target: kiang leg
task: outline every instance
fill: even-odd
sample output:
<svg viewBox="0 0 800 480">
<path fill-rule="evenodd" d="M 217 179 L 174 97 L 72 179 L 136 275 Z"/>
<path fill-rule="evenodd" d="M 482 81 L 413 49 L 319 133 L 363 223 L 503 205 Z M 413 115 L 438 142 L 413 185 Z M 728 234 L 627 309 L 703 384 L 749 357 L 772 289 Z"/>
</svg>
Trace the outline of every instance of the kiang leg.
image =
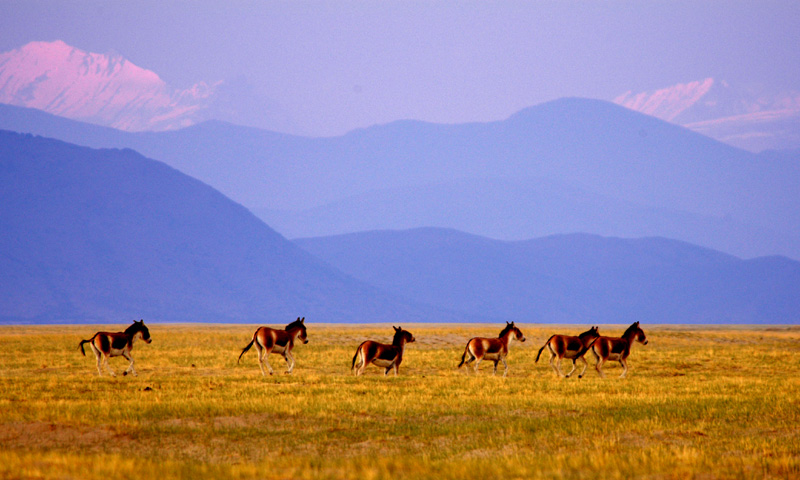
<svg viewBox="0 0 800 480">
<path fill-rule="evenodd" d="M 585 356 L 581 356 L 580 358 L 583 363 L 583 368 L 580 374 L 579 375 L 579 380 L 583 376 L 588 365 L 588 363 L 585 358 Z"/>
<path fill-rule="evenodd" d="M 363 361 L 362 356 L 360 350 L 356 352 L 356 359 L 353 364 L 352 370 L 354 375 L 358 377 Z"/>
<path fill-rule="evenodd" d="M 503 376 L 506 377 L 508 370 L 508 365 L 505 359 L 506 358 L 501 358 L 501 360 L 504 366 L 504 371 Z"/>
<path fill-rule="evenodd" d="M 558 376 L 563 376 L 556 364 L 555 360 L 558 356 L 553 352 L 551 350 L 550 364 L 554 371 Z"/>
<path fill-rule="evenodd" d="M 576 359 L 574 359 L 572 360 L 573 364 L 571 371 L 564 376 L 567 378 L 569 378 L 576 369 Z"/>
<path fill-rule="evenodd" d="M 468 353 L 469 357 L 470 358 L 466 360 L 465 365 L 468 365 L 476 360 L 476 357 L 470 353 Z"/>
<path fill-rule="evenodd" d="M 295 361 L 293 356 L 289 350 L 287 348 L 287 350 L 284 355 L 284 357 L 287 363 L 288 369 L 286 373 L 291 374 L 295 365 Z"/>
<path fill-rule="evenodd" d="M 620 374 L 620 378 L 624 378 L 626 376 L 628 369 L 627 364 L 627 360 L 625 359 L 620 359 L 619 362 L 621 365 L 623 369 L 623 371 L 621 375 Z"/>
<path fill-rule="evenodd" d="M 496 375 L 498 363 L 499 363 L 499 359 L 497 359 L 493 361 L 494 366 L 493 367 L 493 375 Z"/>
<path fill-rule="evenodd" d="M 133 376 L 138 376 L 134 368 L 134 360 L 129 351 L 123 351 L 122 355 L 128 360 L 130 361 L 129 366 L 123 373 L 123 375 L 127 375 L 127 374 L 132 372 Z"/>
<path fill-rule="evenodd" d="M 360 348 L 358 354 L 358 358 L 356 364 L 356 376 L 362 375 L 368 363 L 366 356 L 363 348 Z"/>
<path fill-rule="evenodd" d="M 108 355 L 103 355 L 103 360 L 106 368 L 112 376 L 116 376 L 116 374 L 112 368 L 110 366 L 109 360 L 110 356 Z"/>
<path fill-rule="evenodd" d="M 604 378 L 605 376 L 602 370 L 602 366 L 605 362 L 606 361 L 598 356 L 595 368 L 599 375 Z"/>
<path fill-rule="evenodd" d="M 474 369 L 475 373 L 478 373 L 479 371 L 479 365 L 482 360 L 482 359 L 475 357 Z"/>
<path fill-rule="evenodd" d="M 563 377 L 565 376 L 562 370 L 561 369 L 561 363 L 563 359 L 563 357 L 559 357 L 555 364 L 556 368 L 558 374 Z"/>
<path fill-rule="evenodd" d="M 470 364 L 476 360 L 476 357 L 469 352 L 466 354 L 470 357 L 469 358 L 465 363 L 465 374 L 469 374 L 470 369 L 471 365 Z"/>
<path fill-rule="evenodd" d="M 268 368 L 270 376 L 274 374 L 274 371 L 269 362 L 268 359 L 269 352 L 265 349 L 264 348 L 263 359 L 263 364 Z"/>
<path fill-rule="evenodd" d="M 101 366 L 103 358 L 103 357 L 100 351 L 92 344 L 92 346 L 91 344 L 92 350 L 96 357 L 96 362 L 97 370 L 99 375 L 102 376 L 102 371 Z"/>
<path fill-rule="evenodd" d="M 262 376 L 266 376 L 266 372 L 264 368 L 263 361 L 264 350 L 262 346 L 256 340 L 255 344 L 257 353 L 257 359 L 261 370 Z"/>
<path fill-rule="evenodd" d="M 267 348 L 259 346 L 257 342 L 256 344 L 258 347 L 258 354 L 259 362 L 263 376 L 267 376 L 266 375 L 264 368 L 265 364 L 271 376 L 274 372 L 268 361 L 269 350 Z"/>
</svg>

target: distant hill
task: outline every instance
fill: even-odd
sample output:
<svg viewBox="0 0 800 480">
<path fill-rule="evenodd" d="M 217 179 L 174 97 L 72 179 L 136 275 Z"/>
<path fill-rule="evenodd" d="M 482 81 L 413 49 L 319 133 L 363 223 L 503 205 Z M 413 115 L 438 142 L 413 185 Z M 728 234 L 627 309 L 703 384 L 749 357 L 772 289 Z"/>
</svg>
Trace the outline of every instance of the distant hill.
<svg viewBox="0 0 800 480">
<path fill-rule="evenodd" d="M 742 151 L 677 126 L 604 101 L 565 99 L 531 107 L 499 122 L 445 125 L 406 121 L 363 129 L 334 138 L 303 138 L 212 121 L 173 132 L 129 134 L 44 116 L 39 112 L 0 105 L 0 128 L 46 135 L 94 147 L 132 148 L 205 182 L 250 209 L 288 238 L 342 233 L 344 224 L 351 231 L 429 226 L 452 228 L 492 238 L 518 240 L 560 233 L 583 232 L 625 237 L 658 236 L 682 240 L 748 258 L 776 253 L 800 260 L 800 212 L 796 185 L 800 184 L 800 160 L 786 156 L 764 156 Z"/>
<path fill-rule="evenodd" d="M 148 159 L 131 150 L 95 150 L 44 138 L 0 130 L 0 322 L 44 323 L 59 322 L 126 323 L 133 319 L 190 322 L 235 322 L 283 324 L 303 315 L 311 322 L 411 322 L 443 317 L 441 312 L 406 303 L 337 271 L 282 237 L 245 209 L 212 188 L 160 162 Z"/>
<path fill-rule="evenodd" d="M 800 263 L 783 257 L 768 257 L 746 260 L 682 242 L 660 238 L 622 239 L 580 234 L 550 236 L 526 241 L 510 242 L 498 241 L 450 230 L 426 228 L 401 231 L 380 231 L 296 240 L 297 244 L 354 277 L 406 298 L 470 315 L 528 322 L 595 324 L 601 323 L 622 324 L 633 322 L 674 324 L 695 323 L 725 324 L 800 323 Z"/>
</svg>

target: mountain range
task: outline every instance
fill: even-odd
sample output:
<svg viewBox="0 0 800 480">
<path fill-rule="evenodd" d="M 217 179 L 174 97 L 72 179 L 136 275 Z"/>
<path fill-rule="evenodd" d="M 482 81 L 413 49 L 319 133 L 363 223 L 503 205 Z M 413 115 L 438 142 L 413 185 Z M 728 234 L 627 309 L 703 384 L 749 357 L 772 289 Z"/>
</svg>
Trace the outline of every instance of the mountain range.
<svg viewBox="0 0 800 480">
<path fill-rule="evenodd" d="M 83 51 L 58 40 L 51 42 L 32 42 L 12 51 L 0 53 L 0 103 L 38 109 L 59 116 L 128 131 L 157 131 L 172 130 L 211 120 L 217 120 L 282 132 L 302 132 L 290 114 L 277 101 L 255 94 L 256 89 L 242 77 L 208 84 L 203 81 L 184 89 L 171 87 L 154 72 L 140 67 L 115 52 L 103 54 Z M 732 85 L 723 80 L 707 78 L 649 91 L 627 91 L 613 99 L 617 104 L 685 127 L 728 144 L 754 152 L 800 148 L 800 92 L 770 90 L 763 86 Z"/>
<path fill-rule="evenodd" d="M 207 83 L 199 82 L 187 88 L 172 88 L 154 72 L 136 65 L 116 52 L 103 54 L 83 51 L 59 40 L 51 42 L 32 42 L 12 51 L 0 53 L 0 103 L 38 109 L 59 116 L 128 131 L 153 131 L 174 130 L 212 119 L 284 132 L 302 131 L 278 101 L 259 96 L 252 85 L 242 78 Z M 737 147 L 752 151 L 800 148 L 800 92 L 769 90 L 762 86 L 732 85 L 723 80 L 708 78 L 649 91 L 629 91 L 617 96 L 614 103 L 685 127 Z"/>
<path fill-rule="evenodd" d="M 637 320 L 649 323 L 796 323 L 800 305 L 800 262 L 776 256 L 747 260 L 682 242 L 660 238 L 623 239 L 584 234 L 559 235 L 523 241 L 499 241 L 447 229 L 428 228 L 399 231 L 378 231 L 288 241 L 242 207 L 207 185 L 129 149 L 92 149 L 32 135 L 0 131 L 0 319 L 0 323 L 115 323 L 141 317 L 157 322 L 227 322 L 281 324 L 301 315 L 314 322 L 496 322 L 513 319 L 522 322 L 616 324 Z"/>
<path fill-rule="evenodd" d="M 96 150 L 29 135 L 0 131 L 0 256 L 0 323 L 116 323 L 142 318 L 155 321 L 190 322 L 227 322 L 283 324 L 303 315 L 311 322 L 374 322 L 447 320 L 452 318 L 432 308 L 416 306 L 341 273 L 282 237 L 242 207 L 203 183 L 131 150 Z"/>
<path fill-rule="evenodd" d="M 296 240 L 297 244 L 353 277 L 408 299 L 473 316 L 529 322 L 595 324 L 662 323 L 725 323 L 797 323 L 800 315 L 800 263 L 783 257 L 769 257 L 747 260 L 677 241 L 660 238 L 622 239 L 583 234 L 558 235 L 518 242 L 504 242 L 444 229 L 425 228 L 402 231 L 380 231 Z"/>
<path fill-rule="evenodd" d="M 616 103 L 571 97 L 527 108 L 502 121 L 447 125 L 405 120 L 358 130 L 333 138 L 308 138 L 210 120 L 237 102 L 258 109 L 260 102 L 223 83 L 179 90 L 119 56 L 90 54 L 60 43 L 36 42 L 0 56 L 0 130 L 0 167 L 0 322 L 103 322 L 112 318 L 145 317 L 163 321 L 282 322 L 300 315 L 326 322 L 495 321 L 516 317 L 538 322 L 617 323 L 643 319 L 660 323 L 796 323 L 798 266 L 800 255 L 800 212 L 796 187 L 800 181 L 800 149 L 751 153 L 689 130 L 724 125 L 751 139 L 764 136 L 747 129 L 766 119 L 783 124 L 789 137 L 796 132 L 796 98 L 746 98 L 725 83 L 711 79 L 652 92 L 621 95 Z"/>
<path fill-rule="evenodd" d="M 500 122 L 445 125 L 405 121 L 358 130 L 337 138 L 306 138 L 216 122 L 207 122 L 175 131 L 130 133 L 72 121 L 34 110 L 0 105 L 0 128 L 37 134 L 98 148 L 131 148 L 209 184 L 256 214 L 288 238 L 328 235 L 375 229 L 400 229 L 427 226 L 450 228 L 496 239 L 521 240 L 553 234 L 579 232 L 622 237 L 660 236 L 685 241 L 747 258 L 778 254 L 800 259 L 800 214 L 796 184 L 800 184 L 800 158 L 795 151 L 752 154 L 658 119 L 607 102 L 584 99 L 563 99 L 523 110 Z"/>
</svg>

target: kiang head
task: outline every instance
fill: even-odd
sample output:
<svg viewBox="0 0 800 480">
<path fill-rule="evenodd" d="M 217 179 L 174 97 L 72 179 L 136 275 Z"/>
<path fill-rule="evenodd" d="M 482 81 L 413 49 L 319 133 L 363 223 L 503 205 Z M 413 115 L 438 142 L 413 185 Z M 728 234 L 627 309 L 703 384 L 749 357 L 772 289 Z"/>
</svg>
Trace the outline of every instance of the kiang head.
<svg viewBox="0 0 800 480">
<path fill-rule="evenodd" d="M 588 340 L 599 337 L 599 327 L 597 326 L 592 326 L 590 329 L 585 332 L 582 333 L 578 336 L 583 340 Z"/>
<path fill-rule="evenodd" d="M 285 330 L 288 331 L 299 329 L 299 333 L 298 333 L 296 338 L 300 339 L 304 345 L 308 343 L 307 332 L 306 327 L 304 323 L 305 317 L 298 317 L 296 320 L 285 327 Z"/>
<path fill-rule="evenodd" d="M 133 324 L 126 329 L 124 333 L 132 335 L 135 337 L 139 337 L 143 340 L 148 344 L 152 342 L 150 335 L 149 330 L 144 323 L 142 318 L 138 321 L 134 321 Z"/>
<path fill-rule="evenodd" d="M 393 327 L 394 331 L 395 331 L 393 339 L 393 344 L 397 345 L 401 343 L 410 343 L 415 341 L 415 337 L 411 333 L 407 331 L 402 329 L 402 327 Z"/>
<path fill-rule="evenodd" d="M 515 326 L 514 321 L 510 322 L 507 322 L 506 325 L 499 335 L 498 337 L 501 338 L 510 332 L 512 333 L 512 338 L 523 343 L 526 339 L 523 334 L 519 328 Z"/>
<path fill-rule="evenodd" d="M 628 328 L 623 335 L 623 338 L 627 338 L 631 340 L 635 340 L 644 345 L 648 345 L 648 341 L 644 332 L 640 327 L 638 320 Z"/>
</svg>

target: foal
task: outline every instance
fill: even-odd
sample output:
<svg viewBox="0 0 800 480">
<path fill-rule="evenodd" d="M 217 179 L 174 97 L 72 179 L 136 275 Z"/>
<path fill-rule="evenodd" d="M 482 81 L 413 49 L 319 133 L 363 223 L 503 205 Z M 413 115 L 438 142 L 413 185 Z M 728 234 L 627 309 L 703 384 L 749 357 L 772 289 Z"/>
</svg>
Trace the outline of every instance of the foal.
<svg viewBox="0 0 800 480">
<path fill-rule="evenodd" d="M 497 338 L 488 338 L 476 337 L 469 340 L 466 346 L 465 350 L 458 368 L 460 368 L 465 364 L 475 361 L 474 369 L 477 374 L 478 366 L 483 359 L 492 360 L 494 364 L 493 374 L 496 374 L 498 362 L 502 361 L 504 368 L 504 377 L 507 375 L 508 367 L 506 360 L 509 350 L 509 344 L 511 339 L 523 342 L 526 340 L 523 334 L 514 324 L 514 322 L 508 322 Z"/>
<path fill-rule="evenodd" d="M 104 362 L 109 372 L 112 376 L 117 376 L 108 363 L 108 358 L 116 356 L 123 356 L 130 362 L 128 368 L 122 373 L 126 376 L 129 372 L 136 376 L 138 376 L 134 368 L 134 361 L 130 353 L 133 347 L 133 341 L 139 337 L 148 344 L 152 342 L 148 328 L 144 325 L 143 320 L 136 321 L 123 332 L 109 333 L 111 332 L 97 332 L 90 340 L 82 340 L 79 344 L 82 353 L 85 357 L 84 343 L 89 343 L 91 348 L 95 355 L 97 360 L 97 368 L 99 375 L 102 375 L 101 363 Z"/>
<path fill-rule="evenodd" d="M 283 330 L 279 330 L 266 327 L 259 327 L 255 332 L 251 341 L 243 350 L 237 361 L 238 364 L 242 357 L 255 343 L 258 354 L 258 359 L 261 370 L 263 376 L 266 376 L 264 365 L 265 363 L 271 376 L 274 372 L 267 358 L 270 353 L 275 353 L 283 356 L 288 365 L 287 374 L 291 374 L 295 365 L 295 361 L 291 352 L 294 346 L 295 340 L 299 338 L 304 344 L 308 344 L 306 328 L 304 324 L 305 317 L 302 318 L 298 317 L 297 320 L 287 325 Z"/>
<path fill-rule="evenodd" d="M 392 344 L 388 345 L 368 340 L 360 344 L 352 361 L 351 367 L 351 371 L 354 371 L 356 376 L 362 374 L 368 364 L 372 363 L 377 366 L 385 368 L 384 376 L 387 376 L 390 370 L 394 369 L 394 375 L 398 376 L 399 366 L 402 362 L 405 345 L 415 341 L 414 335 L 400 327 L 392 327 L 395 331 Z"/>
<path fill-rule="evenodd" d="M 547 346 L 551 352 L 550 363 L 557 375 L 569 378 L 576 368 L 576 362 L 579 358 L 583 363 L 583 368 L 578 378 L 582 378 L 588 365 L 585 356 L 594 340 L 599 337 L 598 327 L 594 326 L 589 330 L 582 333 L 578 336 L 554 335 L 550 337 L 538 353 L 535 362 L 539 362 L 538 361 L 542 352 Z M 570 372 L 564 375 L 561 369 L 561 361 L 565 358 L 572 360 L 573 366 Z"/>
<path fill-rule="evenodd" d="M 635 340 L 647 346 L 648 341 L 643 331 L 639 326 L 638 320 L 630 326 L 621 337 L 617 338 L 607 337 L 598 337 L 591 346 L 591 350 L 596 359 L 596 363 L 595 368 L 602 378 L 605 376 L 601 369 L 602 365 L 608 360 L 614 360 L 619 361 L 623 368 L 620 378 L 625 377 L 628 369 L 627 364 L 627 358 L 630 353 L 632 345 Z"/>
</svg>

